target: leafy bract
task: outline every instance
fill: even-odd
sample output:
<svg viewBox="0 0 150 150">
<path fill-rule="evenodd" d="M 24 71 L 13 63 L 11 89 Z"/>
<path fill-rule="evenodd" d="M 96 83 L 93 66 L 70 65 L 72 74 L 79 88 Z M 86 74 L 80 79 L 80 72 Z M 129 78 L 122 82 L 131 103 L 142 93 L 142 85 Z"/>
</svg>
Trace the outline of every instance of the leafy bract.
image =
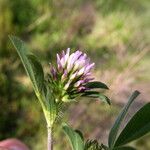
<svg viewBox="0 0 150 150">
<path fill-rule="evenodd" d="M 88 97 L 91 98 L 97 98 L 102 101 L 107 103 L 107 104 L 111 105 L 111 102 L 109 98 L 103 94 L 96 91 L 86 91 L 82 96 Z"/>
<path fill-rule="evenodd" d="M 84 142 L 82 138 L 79 133 L 75 131 L 65 123 L 63 123 L 63 129 L 66 135 L 67 135 L 69 140 L 71 144 L 72 150 L 84 150 Z"/>
<path fill-rule="evenodd" d="M 98 98 L 104 102 L 105 102 L 110 105 L 111 105 L 111 102 L 109 98 L 103 94 L 100 93 L 96 96 L 98 96 Z"/>
<path fill-rule="evenodd" d="M 130 96 L 132 97 L 130 97 L 128 102 L 122 110 L 118 117 L 117 118 L 112 128 L 111 129 L 110 133 L 109 134 L 108 144 L 111 149 L 113 148 L 117 137 L 120 126 L 123 120 L 127 113 L 130 106 L 135 99 L 140 93 L 137 91 L 136 91 Z"/>
<path fill-rule="evenodd" d="M 89 82 L 84 86 L 91 89 L 97 88 L 108 89 L 109 89 L 106 84 L 103 83 L 98 81 L 92 81 L 94 82 Z"/>
<path fill-rule="evenodd" d="M 150 132 L 150 103 L 148 103 L 142 107 L 131 119 L 127 124 L 126 126 L 121 133 L 116 141 L 115 146 L 118 146 L 126 144 L 132 141 L 137 139 L 146 134 L 149 132 Z"/>
<path fill-rule="evenodd" d="M 122 147 L 117 147 L 112 150 L 137 150 L 135 148 L 128 146 L 124 146 Z"/>
</svg>

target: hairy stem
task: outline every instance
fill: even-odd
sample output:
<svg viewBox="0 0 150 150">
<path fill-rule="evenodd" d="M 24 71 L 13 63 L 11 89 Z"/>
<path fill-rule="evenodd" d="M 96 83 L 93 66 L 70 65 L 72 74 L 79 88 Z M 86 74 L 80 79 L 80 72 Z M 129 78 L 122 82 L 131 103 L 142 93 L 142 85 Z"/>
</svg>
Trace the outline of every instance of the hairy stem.
<svg viewBox="0 0 150 150">
<path fill-rule="evenodd" d="M 51 127 L 47 127 L 48 134 L 47 141 L 47 150 L 53 150 L 53 143 L 52 132 L 52 128 Z"/>
</svg>

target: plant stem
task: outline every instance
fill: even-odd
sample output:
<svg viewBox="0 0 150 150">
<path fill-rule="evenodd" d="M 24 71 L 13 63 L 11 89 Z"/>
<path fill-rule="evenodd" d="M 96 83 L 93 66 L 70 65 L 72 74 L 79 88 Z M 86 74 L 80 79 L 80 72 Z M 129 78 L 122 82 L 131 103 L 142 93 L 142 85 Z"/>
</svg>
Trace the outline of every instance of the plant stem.
<svg viewBox="0 0 150 150">
<path fill-rule="evenodd" d="M 47 127 L 48 134 L 47 141 L 47 150 L 53 150 L 53 143 L 52 132 L 52 128 L 51 127 Z"/>
</svg>

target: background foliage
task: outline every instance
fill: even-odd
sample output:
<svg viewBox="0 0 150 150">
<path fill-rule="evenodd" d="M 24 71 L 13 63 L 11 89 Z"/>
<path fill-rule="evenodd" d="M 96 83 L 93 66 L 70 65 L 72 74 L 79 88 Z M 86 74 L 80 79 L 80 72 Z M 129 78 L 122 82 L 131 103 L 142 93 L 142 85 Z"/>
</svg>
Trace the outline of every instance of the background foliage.
<svg viewBox="0 0 150 150">
<path fill-rule="evenodd" d="M 67 113 L 64 114 L 66 118 L 74 128 L 81 129 L 87 138 L 95 138 L 100 139 L 105 142 L 107 134 L 113 119 L 120 109 L 126 98 L 136 87 L 143 95 L 131 110 L 130 115 L 141 106 L 144 101 L 149 101 L 150 92 L 149 88 L 150 84 L 149 70 L 150 66 L 149 40 L 150 30 L 149 31 L 150 22 L 148 18 L 150 17 L 150 4 L 149 0 L 98 0 L 93 1 L 91 0 L 60 0 L 59 2 L 46 0 L 17 0 L 13 1 L 9 0 L 0 0 L 0 88 L 0 139 L 4 139 L 10 137 L 17 137 L 21 139 L 33 149 L 37 150 L 44 149 L 46 141 L 45 121 L 38 103 L 35 97 L 29 81 L 26 75 L 16 52 L 8 39 L 8 35 L 11 34 L 18 36 L 27 42 L 30 47 L 43 63 L 45 71 L 49 71 L 48 64 L 51 60 L 53 62 L 55 58 L 55 54 L 69 47 L 74 50 L 79 49 L 87 52 L 96 64 L 96 68 L 93 73 L 97 80 L 101 80 L 109 85 L 110 90 L 107 94 L 113 99 L 113 105 L 111 108 L 98 102 L 92 102 L 86 101 L 71 105 Z M 56 148 L 58 150 L 63 147 L 66 140 L 59 126 L 56 126 L 57 130 L 54 137 L 57 139 Z M 148 141 L 150 137 L 148 136 L 131 145 L 137 145 L 141 150 L 150 149 Z M 65 148 L 69 150 L 69 146 L 65 144 Z"/>
</svg>

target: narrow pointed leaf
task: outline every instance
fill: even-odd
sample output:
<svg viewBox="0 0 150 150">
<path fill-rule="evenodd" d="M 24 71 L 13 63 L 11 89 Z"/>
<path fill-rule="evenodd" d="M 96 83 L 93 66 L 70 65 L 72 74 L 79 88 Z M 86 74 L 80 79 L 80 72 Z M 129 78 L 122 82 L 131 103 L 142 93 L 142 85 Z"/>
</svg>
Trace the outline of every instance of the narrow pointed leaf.
<svg viewBox="0 0 150 150">
<path fill-rule="evenodd" d="M 150 103 L 148 103 L 142 107 L 131 119 L 121 133 L 118 138 L 115 144 L 115 146 L 120 146 L 128 143 L 141 137 L 149 132 L 150 132 Z"/>
<path fill-rule="evenodd" d="M 42 86 L 44 81 L 44 75 L 42 67 L 40 63 L 36 58 L 35 56 L 31 55 L 30 54 L 28 50 L 28 48 L 24 42 L 18 38 L 13 36 L 11 36 L 9 37 L 11 41 L 16 49 L 19 55 L 25 69 L 27 73 L 27 74 L 30 78 L 34 88 L 36 94 L 38 95 L 41 90 L 42 90 Z"/>
<path fill-rule="evenodd" d="M 75 131 L 70 127 L 66 124 L 64 122 L 63 127 L 63 129 L 65 133 L 68 137 L 69 140 L 71 144 L 72 150 L 84 150 L 84 143 L 79 133 Z"/>
<path fill-rule="evenodd" d="M 118 134 L 118 132 L 120 128 L 120 126 L 127 113 L 130 106 L 135 99 L 140 93 L 137 91 L 135 91 L 131 96 L 129 99 L 128 103 L 125 105 L 121 112 L 118 116 L 112 128 L 111 129 L 110 133 L 109 134 L 108 144 L 110 148 L 113 148 Z"/>
<path fill-rule="evenodd" d="M 103 83 L 98 81 L 93 81 L 95 82 L 91 82 L 87 83 L 85 87 L 92 89 L 96 88 L 109 89 L 106 84 Z"/>
<path fill-rule="evenodd" d="M 41 91 L 43 87 L 44 80 L 44 76 L 43 69 L 40 63 L 34 55 L 30 54 L 28 55 L 27 56 L 27 57 L 30 63 L 34 74 L 34 78 L 36 78 L 32 81 L 35 82 L 33 84 L 39 92 L 40 91 Z"/>
</svg>

